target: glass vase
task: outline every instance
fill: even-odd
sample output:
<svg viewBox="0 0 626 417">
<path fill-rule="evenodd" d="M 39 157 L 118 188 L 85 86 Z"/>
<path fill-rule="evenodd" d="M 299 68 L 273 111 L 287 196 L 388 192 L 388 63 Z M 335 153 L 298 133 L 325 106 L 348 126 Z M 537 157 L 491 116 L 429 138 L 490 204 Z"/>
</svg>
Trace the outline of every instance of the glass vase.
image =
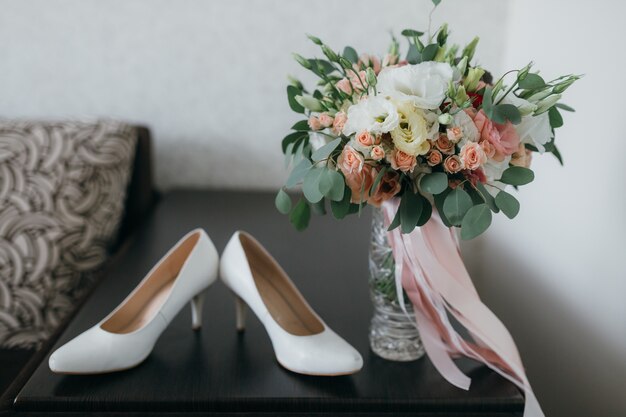
<svg viewBox="0 0 626 417">
<path fill-rule="evenodd" d="M 406 313 L 402 310 L 398 301 L 395 283 L 395 264 L 393 254 L 387 238 L 387 233 L 381 209 L 373 209 L 371 242 L 369 256 L 370 284 L 370 294 L 374 309 L 369 335 L 370 345 L 373 352 L 384 359 L 395 361 L 415 361 L 424 355 L 424 350 L 419 333 L 417 329 L 412 305 L 404 293 Z"/>
</svg>

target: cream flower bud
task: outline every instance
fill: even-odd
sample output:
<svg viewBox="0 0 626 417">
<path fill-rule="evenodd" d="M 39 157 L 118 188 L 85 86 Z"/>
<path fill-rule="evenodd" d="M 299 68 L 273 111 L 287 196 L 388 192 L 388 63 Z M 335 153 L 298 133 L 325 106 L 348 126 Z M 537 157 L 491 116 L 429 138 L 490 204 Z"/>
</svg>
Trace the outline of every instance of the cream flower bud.
<svg viewBox="0 0 626 417">
<path fill-rule="evenodd" d="M 538 115 L 547 111 L 562 98 L 561 94 L 556 94 L 548 97 L 542 100 L 537 103 L 537 108 L 534 114 Z"/>
<path fill-rule="evenodd" d="M 443 125 L 448 125 L 452 123 L 453 121 L 453 117 L 448 113 L 442 113 L 438 118 L 439 123 Z"/>
<path fill-rule="evenodd" d="M 318 100 L 311 96 L 303 96 L 297 95 L 299 96 L 295 96 L 295 100 L 302 106 L 311 111 L 320 112 L 324 110 L 322 103 Z"/>
<path fill-rule="evenodd" d="M 463 84 L 467 92 L 474 92 L 477 88 L 480 80 L 484 74 L 485 70 L 481 68 L 470 68 L 466 77 Z"/>
</svg>

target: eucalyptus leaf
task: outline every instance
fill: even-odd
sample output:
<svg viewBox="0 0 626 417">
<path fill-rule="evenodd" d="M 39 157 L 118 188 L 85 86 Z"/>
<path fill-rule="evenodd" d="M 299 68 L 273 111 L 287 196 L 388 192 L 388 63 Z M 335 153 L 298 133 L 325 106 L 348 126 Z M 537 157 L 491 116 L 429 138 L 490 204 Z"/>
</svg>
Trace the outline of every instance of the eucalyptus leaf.
<svg viewBox="0 0 626 417">
<path fill-rule="evenodd" d="M 318 162 L 328 158 L 330 154 L 334 151 L 341 142 L 341 138 L 337 138 L 321 147 L 314 152 L 311 157 L 313 161 Z"/>
<path fill-rule="evenodd" d="M 507 120 L 514 124 L 519 124 L 521 121 L 521 114 L 518 108 L 511 104 L 501 104 L 494 106 L 493 111 L 492 120 L 497 123 L 504 124 Z"/>
<path fill-rule="evenodd" d="M 534 180 L 534 174 L 532 170 L 522 167 L 515 166 L 507 168 L 503 173 L 502 178 L 498 181 L 508 184 L 517 186 L 522 185 L 528 184 Z"/>
<path fill-rule="evenodd" d="M 346 59 L 352 63 L 357 63 L 359 58 L 357 53 L 355 49 L 347 45 L 344 49 L 342 56 Z"/>
<path fill-rule="evenodd" d="M 401 219 L 401 229 L 402 233 L 411 233 L 415 228 L 420 218 L 423 207 L 423 202 L 420 195 L 414 193 L 410 190 L 405 190 L 401 200 L 399 208 Z"/>
<path fill-rule="evenodd" d="M 343 176 L 338 172 L 327 168 L 320 179 L 319 189 L 322 194 L 326 197 L 332 201 L 340 201 L 343 199 L 344 195 L 345 184 Z"/>
<path fill-rule="evenodd" d="M 303 180 L 308 171 L 313 167 L 311 163 L 308 159 L 304 159 L 298 163 L 294 168 L 291 173 L 286 182 L 286 187 L 291 188 L 295 187 L 299 182 Z"/>
<path fill-rule="evenodd" d="M 320 201 L 323 197 L 323 195 L 320 191 L 320 181 L 326 170 L 326 168 L 320 168 L 314 167 L 308 171 L 304 177 L 302 189 L 305 197 L 310 203 L 316 203 Z"/>
<path fill-rule="evenodd" d="M 303 120 L 296 122 L 291 128 L 292 130 L 301 131 L 309 131 L 310 129 L 309 125 L 307 120 Z"/>
<path fill-rule="evenodd" d="M 432 0 L 432 4 L 433 3 L 435 7 L 439 5 L 440 4 L 442 0 Z"/>
<path fill-rule="evenodd" d="M 421 198 L 423 203 L 422 206 L 422 210 L 419 218 L 417 223 L 417 227 L 420 227 L 424 225 L 430 218 L 432 214 L 432 210 L 433 210 L 431 202 L 427 200 L 427 199 L 420 195 L 420 199 Z"/>
<path fill-rule="evenodd" d="M 482 196 L 485 202 L 488 206 L 493 212 L 497 213 L 500 211 L 497 205 L 496 204 L 494 197 L 491 195 L 487 189 L 484 184 L 478 181 L 476 184 L 476 187 Z"/>
<path fill-rule="evenodd" d="M 287 214 L 291 211 L 292 203 L 291 199 L 287 193 L 281 188 L 278 192 L 275 199 L 275 205 L 278 211 L 283 214 Z"/>
<path fill-rule="evenodd" d="M 301 199 L 294 208 L 290 215 L 290 221 L 297 231 L 301 231 L 307 228 L 310 220 L 311 212 L 309 204 L 305 200 Z"/>
<path fill-rule="evenodd" d="M 555 106 L 554 106 L 549 109 L 548 113 L 550 125 L 553 129 L 555 129 L 563 126 L 564 122 L 562 116 L 559 111 Z"/>
<path fill-rule="evenodd" d="M 326 214 L 325 199 L 323 199 L 319 201 L 319 202 L 311 204 L 311 212 L 314 214 L 322 216 Z"/>
<path fill-rule="evenodd" d="M 467 212 L 473 205 L 472 199 L 468 193 L 460 187 L 457 187 L 450 192 L 445 199 L 443 205 L 443 210 L 448 220 L 454 225 L 459 225 Z"/>
<path fill-rule="evenodd" d="M 320 76 L 323 74 L 327 75 L 331 73 L 336 70 L 336 67 L 330 62 L 326 60 L 320 59 L 308 59 L 312 66 L 311 71 L 315 73 L 316 75 Z"/>
<path fill-rule="evenodd" d="M 441 172 L 435 172 L 423 176 L 420 181 L 420 186 L 421 190 L 431 194 L 440 194 L 448 188 L 448 177 L 445 173 Z"/>
<path fill-rule="evenodd" d="M 567 105 L 563 103 L 556 103 L 555 106 L 565 111 L 571 112 L 575 112 L 575 109 L 570 106 Z"/>
<path fill-rule="evenodd" d="M 304 107 L 297 102 L 295 98 L 297 96 L 302 94 L 301 90 L 300 90 L 294 86 L 290 85 L 287 87 L 287 91 L 288 101 L 289 105 L 292 110 L 297 113 L 304 113 Z"/>
<path fill-rule="evenodd" d="M 461 238 L 464 240 L 469 240 L 481 234 L 490 226 L 492 219 L 492 215 L 489 207 L 485 204 L 480 204 L 470 208 L 467 212 L 462 221 L 461 230 Z"/>
<path fill-rule="evenodd" d="M 416 64 L 420 62 L 421 60 L 421 53 L 420 53 L 415 45 L 411 44 L 409 47 L 407 54 L 406 59 L 409 64 Z"/>
<path fill-rule="evenodd" d="M 399 208 L 393 218 L 387 230 L 387 231 L 391 231 L 400 226 L 401 222 L 401 216 Z"/>
<path fill-rule="evenodd" d="M 432 61 L 435 57 L 438 51 L 439 47 L 439 46 L 436 42 L 425 47 L 421 54 L 421 60 L 422 62 L 427 61 Z"/>
<path fill-rule="evenodd" d="M 453 189 L 448 188 L 441 193 L 433 196 L 435 206 L 442 220 L 447 227 L 452 227 L 453 225 L 446 216 L 443 209 L 443 205 L 447 196 Z"/>
<path fill-rule="evenodd" d="M 308 134 L 304 132 L 292 132 L 292 133 L 286 136 L 282 141 L 282 149 L 283 153 L 287 153 L 287 147 L 290 143 L 294 143 L 294 144 L 299 140 L 308 137 Z"/>
<path fill-rule="evenodd" d="M 519 212 L 520 208 L 520 204 L 517 199 L 510 194 L 504 191 L 500 191 L 495 198 L 495 202 L 497 205 L 508 218 L 513 219 Z"/>
<path fill-rule="evenodd" d="M 546 83 L 540 75 L 533 73 L 528 73 L 524 78 L 519 81 L 519 87 L 523 89 L 530 90 L 535 90 L 540 89 L 546 86 Z"/>
<path fill-rule="evenodd" d="M 333 216 L 337 219 L 342 219 L 349 213 L 351 204 L 351 191 L 348 187 L 344 187 L 343 198 L 339 201 L 331 201 L 330 206 L 331 204 L 331 209 Z"/>
</svg>

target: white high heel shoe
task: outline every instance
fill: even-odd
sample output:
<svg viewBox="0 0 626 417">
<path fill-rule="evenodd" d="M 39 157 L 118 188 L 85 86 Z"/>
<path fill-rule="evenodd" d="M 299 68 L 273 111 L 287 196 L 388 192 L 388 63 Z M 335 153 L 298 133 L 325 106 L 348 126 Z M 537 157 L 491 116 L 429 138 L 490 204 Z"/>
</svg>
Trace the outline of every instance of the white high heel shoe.
<svg viewBox="0 0 626 417">
<path fill-rule="evenodd" d="M 271 340 L 277 360 L 286 369 L 300 374 L 330 376 L 351 374 L 361 370 L 363 362 L 362 357 L 352 346 L 331 330 L 311 308 L 283 270 L 267 251 L 251 236 L 244 232 L 236 232 L 231 238 L 223 253 L 220 263 L 220 276 L 224 283 L 234 292 L 236 299 L 237 329 L 243 331 L 244 325 L 246 304 L 252 309 L 264 326 Z"/>
<path fill-rule="evenodd" d="M 201 312 L 204 290 L 216 280 L 219 266 L 218 254 L 215 247 L 205 231 L 196 229 L 185 236 L 158 262 L 140 283 L 118 307 L 99 323 L 56 350 L 49 358 L 49 367 L 54 373 L 71 374 L 94 374 L 112 372 L 128 369 L 140 364 L 151 352 L 157 339 L 185 304 L 191 301 L 192 315 L 192 329 L 198 329 L 201 325 Z"/>
</svg>

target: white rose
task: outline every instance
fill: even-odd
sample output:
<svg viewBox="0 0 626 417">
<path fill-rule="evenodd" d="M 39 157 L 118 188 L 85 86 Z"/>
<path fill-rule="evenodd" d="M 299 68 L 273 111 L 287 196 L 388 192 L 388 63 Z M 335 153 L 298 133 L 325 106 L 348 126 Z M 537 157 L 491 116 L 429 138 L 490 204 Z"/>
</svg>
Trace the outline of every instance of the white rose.
<svg viewBox="0 0 626 417">
<path fill-rule="evenodd" d="M 348 136 L 352 134 L 367 131 L 376 135 L 389 132 L 398 126 L 399 119 L 397 111 L 394 105 L 388 100 L 380 96 L 371 96 L 349 107 L 347 111 L 347 120 L 344 126 L 343 131 L 344 135 Z"/>
<path fill-rule="evenodd" d="M 487 183 L 498 187 L 503 190 L 506 186 L 506 185 L 497 181 L 501 178 L 503 173 L 509 166 L 511 156 L 506 156 L 503 161 L 499 162 L 492 159 L 488 158 L 487 162 L 483 165 L 483 171 L 487 179 Z M 494 196 L 499 192 L 498 188 L 487 186 L 487 190 Z"/>
<path fill-rule="evenodd" d="M 387 68 L 383 69 L 378 76 L 377 85 L 377 90 L 382 94 L 393 98 L 397 100 L 409 100 L 413 102 L 416 107 L 424 109 L 437 109 L 441 104 L 445 97 L 448 87 L 449 82 L 453 80 L 454 70 L 449 64 L 429 61 L 415 65 L 406 65 L 401 67 Z"/>
<path fill-rule="evenodd" d="M 548 113 L 546 112 L 536 116 L 531 115 L 523 117 L 521 123 L 515 126 L 521 141 L 521 143 L 530 144 L 536 147 L 540 153 L 546 152 L 544 145 L 552 140 L 553 136 L 552 129 L 550 125 Z"/>
<path fill-rule="evenodd" d="M 515 105 L 524 116 L 519 124 L 514 126 L 520 138 L 521 143 L 534 145 L 542 154 L 545 150 L 544 145 L 552 140 L 553 134 L 549 121 L 549 117 L 547 112 L 541 114 L 537 116 L 532 115 L 537 106 L 524 99 L 518 97 L 513 94 L 508 94 L 503 98 L 502 103 Z"/>
<path fill-rule="evenodd" d="M 458 143 L 460 147 L 464 146 L 468 142 L 477 142 L 480 136 L 479 132 L 470 116 L 466 112 L 461 110 L 454 115 L 453 127 L 459 127 L 462 132 L 462 136 Z"/>
</svg>

